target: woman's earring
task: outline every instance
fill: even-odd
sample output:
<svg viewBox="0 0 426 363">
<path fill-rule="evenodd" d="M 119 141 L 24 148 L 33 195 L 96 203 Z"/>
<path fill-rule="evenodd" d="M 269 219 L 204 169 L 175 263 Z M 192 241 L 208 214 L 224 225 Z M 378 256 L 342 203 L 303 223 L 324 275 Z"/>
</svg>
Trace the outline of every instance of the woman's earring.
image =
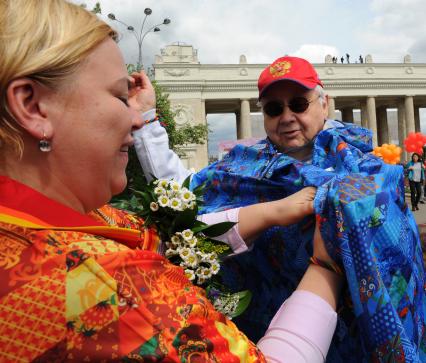
<svg viewBox="0 0 426 363">
<path fill-rule="evenodd" d="M 43 140 L 42 138 L 39 142 L 39 149 L 43 152 L 49 152 L 51 151 L 51 147 L 50 140 L 49 142 L 46 138 L 45 132 L 43 132 Z"/>
</svg>

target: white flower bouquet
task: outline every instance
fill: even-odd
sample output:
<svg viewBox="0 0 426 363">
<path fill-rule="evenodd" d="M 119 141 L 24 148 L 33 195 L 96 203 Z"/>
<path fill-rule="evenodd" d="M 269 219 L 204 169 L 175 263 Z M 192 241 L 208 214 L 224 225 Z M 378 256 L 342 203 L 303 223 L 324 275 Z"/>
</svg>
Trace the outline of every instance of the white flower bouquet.
<svg viewBox="0 0 426 363">
<path fill-rule="evenodd" d="M 193 191 L 189 191 L 189 178 L 181 185 L 175 181 L 161 180 L 154 180 L 144 186 L 143 190 L 134 191 L 134 196 L 128 201 L 122 201 L 119 206 L 132 212 L 143 218 L 146 226 L 155 226 L 163 243 L 164 255 L 174 264 L 182 267 L 189 280 L 196 284 L 205 288 L 208 296 L 216 308 L 230 318 L 234 317 L 242 313 L 250 302 L 251 295 L 249 291 L 234 293 L 228 292 L 221 282 L 220 273 L 220 262 L 222 258 L 232 252 L 229 246 L 222 242 L 213 239 L 220 236 L 233 227 L 234 223 L 226 222 L 210 225 L 197 220 L 198 206 L 202 204 L 203 186 L 197 188 Z"/>
</svg>

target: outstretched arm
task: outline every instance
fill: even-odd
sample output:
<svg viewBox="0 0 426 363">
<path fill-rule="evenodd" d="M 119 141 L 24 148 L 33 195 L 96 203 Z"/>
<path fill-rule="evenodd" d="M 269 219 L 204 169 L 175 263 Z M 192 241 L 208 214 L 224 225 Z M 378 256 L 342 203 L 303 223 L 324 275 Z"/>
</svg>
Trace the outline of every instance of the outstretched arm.
<svg viewBox="0 0 426 363">
<path fill-rule="evenodd" d="M 320 363 L 324 362 L 333 336 L 337 321 L 336 309 L 339 295 L 343 281 L 343 277 L 322 267 L 315 265 L 310 265 L 298 286 L 297 290 L 292 295 L 281 307 L 272 321 L 264 337 L 259 341 L 258 346 L 265 355 L 268 361 L 274 362 L 313 363 Z M 326 262 L 332 262 L 326 250 L 317 225 L 314 237 L 314 256 Z"/>
</svg>

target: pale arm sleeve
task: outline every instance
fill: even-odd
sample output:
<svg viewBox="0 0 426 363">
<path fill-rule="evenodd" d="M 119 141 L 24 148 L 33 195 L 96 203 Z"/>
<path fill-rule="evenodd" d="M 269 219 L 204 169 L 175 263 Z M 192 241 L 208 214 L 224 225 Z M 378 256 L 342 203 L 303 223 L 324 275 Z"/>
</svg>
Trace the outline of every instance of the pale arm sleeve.
<svg viewBox="0 0 426 363">
<path fill-rule="evenodd" d="M 143 171 L 149 182 L 153 176 L 159 179 L 173 179 L 181 184 L 191 173 L 182 163 L 179 157 L 174 151 L 169 148 L 169 140 L 166 130 L 160 125 L 159 121 L 155 121 L 133 132 L 133 136 L 135 140 L 135 147 L 137 155 Z M 153 119 L 155 116 L 155 109 L 142 113 L 142 118 L 145 120 Z"/>
<path fill-rule="evenodd" d="M 258 342 L 258 346 L 269 362 L 313 363 L 324 363 L 337 323 L 337 314 L 327 302 L 318 296 L 308 291 L 298 290 L 293 293 L 283 304 L 274 317 L 264 337 Z"/>
<path fill-rule="evenodd" d="M 229 231 L 222 235 L 214 238 L 229 245 L 233 251 L 233 254 L 237 254 L 242 253 L 247 251 L 248 249 L 247 245 L 241 237 L 239 233 L 238 227 L 239 213 L 240 208 L 235 208 L 224 211 L 206 214 L 200 215 L 196 218 L 199 220 L 207 224 L 214 224 L 222 222 L 233 222 L 237 224 L 232 227 Z"/>
</svg>

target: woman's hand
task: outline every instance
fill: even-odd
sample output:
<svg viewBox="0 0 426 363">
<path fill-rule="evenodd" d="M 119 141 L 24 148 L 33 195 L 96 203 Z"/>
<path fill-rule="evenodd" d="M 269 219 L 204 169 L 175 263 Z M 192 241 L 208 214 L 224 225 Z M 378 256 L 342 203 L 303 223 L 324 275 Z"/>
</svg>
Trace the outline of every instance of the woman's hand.
<svg viewBox="0 0 426 363">
<path fill-rule="evenodd" d="M 286 226 L 297 222 L 305 217 L 314 213 L 314 208 L 313 203 L 316 193 L 316 188 L 312 187 L 307 187 L 283 199 L 271 202 L 270 203 L 265 212 L 270 215 L 270 225 L 275 225 Z"/>
<path fill-rule="evenodd" d="M 268 202 L 255 204 L 241 208 L 239 212 L 239 223 L 238 228 L 240 235 L 249 247 L 253 240 L 261 232 L 273 226 L 286 226 L 297 222 L 314 212 L 313 203 L 317 189 L 313 187 L 307 187 L 285 198 L 279 200 Z"/>
<path fill-rule="evenodd" d="M 135 110 L 139 112 L 145 112 L 155 108 L 156 104 L 155 91 L 149 79 L 146 74 L 142 71 L 138 72 L 140 73 L 134 72 L 129 77 L 129 97 L 128 101 L 130 106 Z"/>
</svg>

